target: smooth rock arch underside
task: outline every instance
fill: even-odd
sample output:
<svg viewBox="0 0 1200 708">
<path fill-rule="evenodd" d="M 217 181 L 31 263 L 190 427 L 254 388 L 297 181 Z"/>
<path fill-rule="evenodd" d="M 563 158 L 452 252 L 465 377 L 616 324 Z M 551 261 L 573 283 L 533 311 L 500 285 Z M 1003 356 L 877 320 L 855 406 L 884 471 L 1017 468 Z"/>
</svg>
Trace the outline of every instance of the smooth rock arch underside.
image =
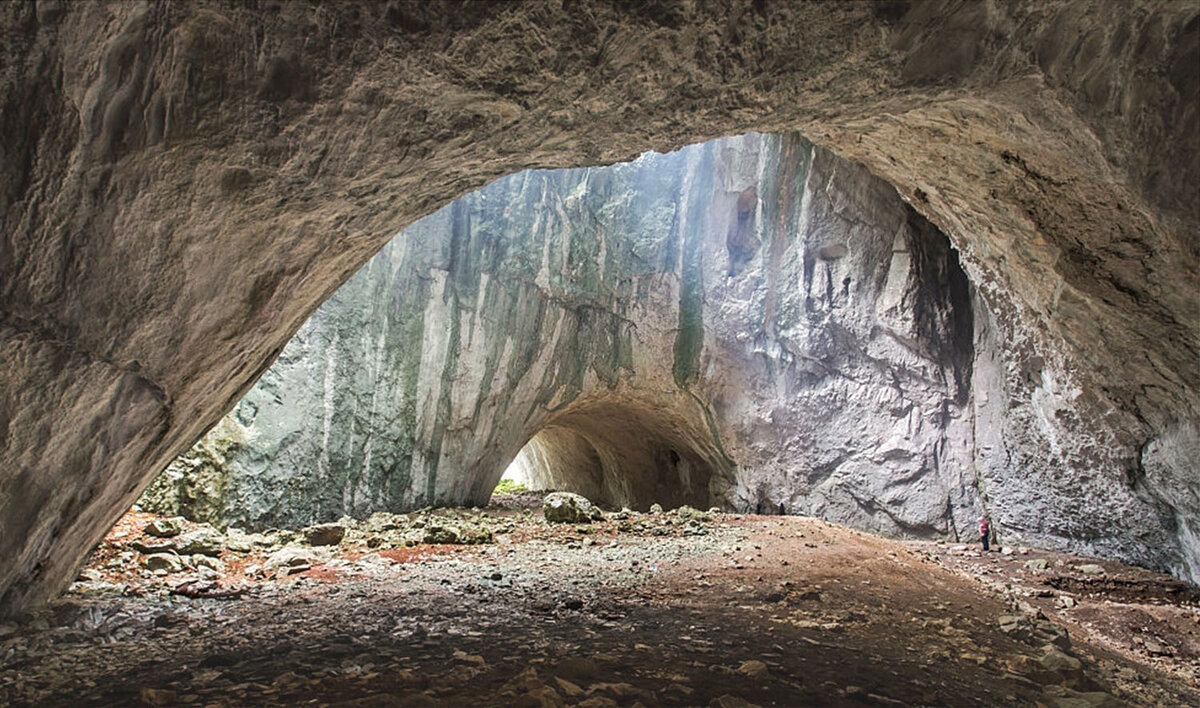
<svg viewBox="0 0 1200 708">
<path fill-rule="evenodd" d="M 992 314 L 986 325 L 1011 357 L 994 374 L 1012 409 L 987 425 L 997 437 L 976 461 L 1010 478 L 1040 471 L 1039 487 L 1018 492 L 1056 511 L 1029 534 L 1092 547 L 1197 577 L 1200 350 L 1197 313 L 1200 156 L 1197 11 L 1192 3 L 1098 2 L 818 4 L 650 4 L 637 13 L 590 2 L 531 5 L 347 4 L 254 11 L 235 3 L 9 3 L 0 10 L 5 39 L 0 72 L 0 219 L 0 358 L 0 614 L 19 612 L 61 590 L 96 540 L 160 469 L 233 405 L 313 309 L 399 228 L 490 179 L 517 169 L 603 163 L 727 134 L 795 130 L 878 174 L 951 239 Z M 1097 507 L 1111 520 L 1133 511 L 1152 518 L 1145 536 L 1093 524 Z"/>
</svg>

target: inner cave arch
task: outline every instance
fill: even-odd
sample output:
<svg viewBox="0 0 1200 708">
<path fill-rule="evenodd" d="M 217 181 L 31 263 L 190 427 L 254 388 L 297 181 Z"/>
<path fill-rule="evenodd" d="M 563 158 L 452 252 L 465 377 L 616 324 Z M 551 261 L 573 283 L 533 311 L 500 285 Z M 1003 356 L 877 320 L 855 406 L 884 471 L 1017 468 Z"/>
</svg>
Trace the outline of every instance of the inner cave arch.
<svg viewBox="0 0 1200 708">
<path fill-rule="evenodd" d="M 745 511 L 785 508 L 887 533 L 948 534 L 977 513 L 976 481 L 961 472 L 972 463 L 972 367 L 994 344 L 976 340 L 976 294 L 948 237 L 899 198 L 893 186 L 795 134 L 727 137 L 607 167 L 514 173 L 458 200 L 402 232 L 315 314 L 232 413 L 182 465 L 216 470 L 222 482 L 176 495 L 192 506 L 210 487 L 220 490 L 208 521 L 251 529 L 303 525 L 386 510 L 485 504 L 514 456 L 541 486 L 580 493 L 605 506 L 647 509 L 654 503 Z M 188 515 L 181 506 L 155 509 Z"/>
<path fill-rule="evenodd" d="M 542 427 L 521 449 L 510 465 L 530 489 L 567 491 L 580 494 L 605 507 L 644 510 L 657 503 L 668 509 L 688 505 L 698 508 L 708 508 L 718 503 L 713 487 L 728 479 L 733 469 L 710 445 L 689 435 L 673 414 L 626 402 L 602 402 L 572 409 Z"/>
</svg>

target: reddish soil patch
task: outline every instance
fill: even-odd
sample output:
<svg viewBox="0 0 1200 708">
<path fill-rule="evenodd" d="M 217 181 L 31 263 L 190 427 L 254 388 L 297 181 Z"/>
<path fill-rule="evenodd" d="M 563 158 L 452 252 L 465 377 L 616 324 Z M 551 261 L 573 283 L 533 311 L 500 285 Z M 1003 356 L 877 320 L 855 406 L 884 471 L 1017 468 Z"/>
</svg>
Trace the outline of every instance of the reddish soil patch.
<svg viewBox="0 0 1200 708">
<path fill-rule="evenodd" d="M 382 550 L 377 552 L 380 556 L 402 564 L 422 561 L 440 556 L 454 555 L 461 552 L 465 547 L 460 546 L 441 544 L 423 544 L 419 546 Z"/>
</svg>

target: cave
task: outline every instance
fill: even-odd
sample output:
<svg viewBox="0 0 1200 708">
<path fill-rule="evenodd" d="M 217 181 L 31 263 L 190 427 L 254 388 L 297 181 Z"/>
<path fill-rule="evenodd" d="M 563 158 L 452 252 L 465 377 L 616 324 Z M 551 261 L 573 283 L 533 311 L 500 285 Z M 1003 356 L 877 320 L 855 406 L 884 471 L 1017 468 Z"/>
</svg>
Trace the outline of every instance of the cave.
<svg viewBox="0 0 1200 708">
<path fill-rule="evenodd" d="M 628 406 L 597 404 L 554 419 L 523 446 L 512 464 L 518 467 L 516 475 L 529 489 L 567 491 L 582 495 L 605 508 L 620 509 L 624 507 L 645 511 L 655 504 L 672 509 L 685 505 L 708 510 L 718 498 L 710 493 L 709 484 L 720 463 L 704 457 L 695 444 L 680 435 L 680 429 L 668 417 Z"/>
<path fill-rule="evenodd" d="M 46 606 L 74 581 L 87 556 L 158 474 L 217 425 L 222 459 L 273 405 L 295 333 L 328 352 L 318 308 L 400 231 L 431 215 L 447 225 L 447 241 L 407 239 L 391 257 L 403 298 L 378 300 L 398 325 L 375 343 L 425 342 L 395 369 L 411 431 L 325 459 L 315 476 L 265 504 L 235 504 L 238 486 L 211 500 L 214 513 L 237 506 L 247 527 L 365 513 L 386 498 L 399 510 L 485 503 L 505 467 L 529 443 L 573 468 L 561 478 L 612 506 L 644 507 L 651 498 L 742 513 L 775 506 L 887 536 L 968 539 L 981 513 L 1018 542 L 1153 569 L 1194 584 L 1200 575 L 1200 302 L 1200 16 L 1193 5 L 1110 0 L 991 4 L 938 0 L 875 3 L 414 3 L 69 3 L 41 0 L 1 7 L 0 220 L 0 617 L 20 617 Z M 506 174 L 682 159 L 696 180 L 648 195 L 679 206 L 675 238 L 608 251 L 607 232 L 580 232 L 538 254 L 477 230 L 479 210 L 454 201 L 496 183 L 535 203 L 534 180 Z M 717 169 L 743 148 L 790 166 L 799 180 Z M 464 389 L 518 370 L 539 372 L 526 388 Z M 801 244 L 767 237 L 771 228 L 813 224 Z M 556 220 L 570 225 L 588 200 L 562 198 Z M 280 482 L 260 459 L 256 485 Z M 827 234 L 812 208 L 846 227 Z M 686 223 L 720 220 L 702 239 Z M 639 445 L 629 449 L 613 436 L 636 429 Z M 357 477 L 337 468 L 336 459 L 357 460 Z M 587 193 L 608 189 L 598 172 Z"/>
<path fill-rule="evenodd" d="M 946 235 L 867 171 L 793 134 L 733 136 L 606 167 L 514 173 L 469 194 L 405 229 L 319 308 L 230 414 L 143 496 L 142 508 L 245 529 L 298 526 L 428 505 L 484 505 L 509 461 L 518 456 L 540 488 L 577 492 L 607 508 L 785 509 L 891 535 L 955 537 L 991 506 L 983 487 L 1001 471 L 974 444 L 1002 396 L 988 374 L 1005 355 L 987 327 L 990 313 Z M 1016 526 L 1015 507 L 1003 519 Z"/>
</svg>

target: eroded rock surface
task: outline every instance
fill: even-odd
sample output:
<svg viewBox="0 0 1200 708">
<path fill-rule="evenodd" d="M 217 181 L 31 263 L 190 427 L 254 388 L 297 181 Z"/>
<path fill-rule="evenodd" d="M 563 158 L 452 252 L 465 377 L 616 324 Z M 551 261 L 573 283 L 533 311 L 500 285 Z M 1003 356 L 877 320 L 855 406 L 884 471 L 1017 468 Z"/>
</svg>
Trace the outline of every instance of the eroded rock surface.
<svg viewBox="0 0 1200 708">
<path fill-rule="evenodd" d="M 568 489 L 613 507 L 680 506 L 789 509 L 893 533 L 953 534 L 980 513 L 972 438 L 973 294 L 948 240 L 876 177 L 800 138 L 750 135 L 604 168 L 522 173 L 502 179 L 406 229 L 314 315 L 232 414 L 153 486 L 144 507 L 253 528 L 302 524 L 383 510 L 483 503 L 516 454 L 537 488 Z"/>
<path fill-rule="evenodd" d="M 890 185 L 800 138 L 754 135 L 718 141 L 613 167 L 515 174 L 461 199 L 403 232 L 314 315 L 232 415 L 170 469 L 149 500 L 152 509 L 174 514 L 217 487 L 227 491 L 220 505 L 194 503 L 193 517 L 263 529 L 434 504 L 483 504 L 513 456 L 536 488 L 573 490 L 612 507 L 693 506 L 812 515 L 891 535 L 968 539 L 980 514 L 992 514 L 1006 542 L 1025 537 L 1170 568 L 1187 547 L 1112 466 L 1107 474 L 1072 465 L 1073 494 L 1056 494 L 1063 470 L 1047 461 L 1048 439 L 1076 446 L 1113 432 L 1106 421 L 1046 419 L 1041 399 L 1013 400 L 1003 388 L 1006 372 L 1024 365 L 1013 341 L 999 337 L 986 300 L 970 283 L 946 237 L 901 200 Z M 1068 507 L 1061 496 L 1071 496 L 1075 524 L 1087 533 L 1066 534 L 1056 527 Z M 1036 428 L 1016 430 L 1011 420 L 1037 419 Z M 1038 462 L 1014 469 L 1013 453 Z M 213 462 L 232 438 L 242 442 Z"/>
<path fill-rule="evenodd" d="M 992 312 L 986 333 L 1017 353 L 980 380 L 1009 401 L 1036 403 L 987 423 L 995 434 L 986 468 L 1011 481 L 1039 469 L 1054 483 L 1036 494 L 1059 514 L 1013 519 L 1021 532 L 1083 542 L 1113 553 L 1161 554 L 1155 561 L 1195 575 L 1195 558 L 1162 539 L 1097 525 L 1080 498 L 1098 498 L 1107 518 L 1133 515 L 1126 489 L 1153 506 L 1160 526 L 1196 547 L 1199 365 L 1196 309 L 1200 165 L 1197 11 L 1191 4 L 1092 2 L 646 5 L 623 11 L 603 3 L 446 5 L 418 3 L 311 5 L 284 3 L 269 12 L 229 3 L 7 3 L 1 8 L 0 205 L 0 432 L 0 613 L 18 612 L 62 589 L 87 552 L 154 475 L 230 408 L 320 302 L 399 229 L 495 177 L 524 168 L 600 164 L 732 133 L 793 130 L 869 167 L 950 237 Z"/>
</svg>

